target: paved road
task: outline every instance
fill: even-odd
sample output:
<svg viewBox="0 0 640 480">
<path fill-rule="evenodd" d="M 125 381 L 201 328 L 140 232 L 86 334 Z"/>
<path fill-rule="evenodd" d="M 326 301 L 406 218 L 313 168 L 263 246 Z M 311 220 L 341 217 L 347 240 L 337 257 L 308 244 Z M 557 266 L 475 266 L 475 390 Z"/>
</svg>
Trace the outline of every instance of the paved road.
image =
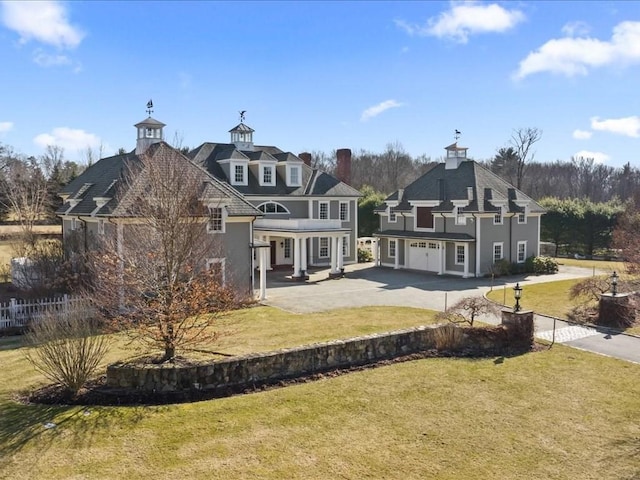
<svg viewBox="0 0 640 480">
<path fill-rule="evenodd" d="M 369 306 L 405 306 L 441 310 L 467 296 L 482 295 L 491 289 L 504 289 L 507 305 L 513 298 L 511 288 L 518 280 L 522 285 L 591 276 L 593 270 L 574 267 L 561 267 L 559 274 L 551 275 L 510 277 L 508 284 L 499 278 L 492 284 L 491 279 L 463 279 L 452 277 L 443 277 L 428 273 L 376 267 L 370 264 L 347 265 L 345 278 L 328 280 L 328 270 L 319 270 L 312 273 L 307 283 L 297 283 L 286 277 L 286 272 L 270 272 L 267 287 L 268 299 L 263 303 L 296 313 L 309 313 L 339 308 Z M 557 320 L 555 328 L 555 342 L 633 362 L 640 363 L 640 338 L 619 334 L 610 334 L 606 331 L 573 325 Z M 551 340 L 553 333 L 553 319 L 536 315 L 536 337 Z M 489 323 L 500 323 L 498 318 L 482 318 Z"/>
</svg>

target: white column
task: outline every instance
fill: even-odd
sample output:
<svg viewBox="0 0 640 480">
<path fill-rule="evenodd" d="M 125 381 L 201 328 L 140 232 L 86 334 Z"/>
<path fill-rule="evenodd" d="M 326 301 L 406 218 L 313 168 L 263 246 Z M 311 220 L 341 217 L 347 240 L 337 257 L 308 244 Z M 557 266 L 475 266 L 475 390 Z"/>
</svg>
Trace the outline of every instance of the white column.
<svg viewBox="0 0 640 480">
<path fill-rule="evenodd" d="M 375 238 L 372 242 L 372 246 L 374 263 L 375 266 L 379 266 L 379 249 L 380 243 L 379 238 Z"/>
<path fill-rule="evenodd" d="M 440 242 L 439 245 L 439 269 L 438 274 L 443 276 L 444 272 L 444 262 L 446 255 L 446 242 Z"/>
<path fill-rule="evenodd" d="M 269 252 L 266 263 L 266 269 L 268 270 L 272 270 L 271 264 L 270 261 L 270 254 L 271 248 L 270 246 L 268 250 Z M 264 237 L 264 241 L 268 244 L 270 245 L 270 237 L 269 235 L 265 235 Z"/>
<path fill-rule="evenodd" d="M 294 256 L 294 264 L 292 277 L 300 277 L 300 269 L 301 269 L 300 265 L 301 261 L 300 262 L 301 257 L 300 238 L 293 238 Z"/>
<path fill-rule="evenodd" d="M 338 238 L 336 237 L 330 237 L 331 243 L 331 250 L 330 254 L 331 262 L 331 268 L 330 272 L 333 273 L 337 273 L 337 254 Z"/>
<path fill-rule="evenodd" d="M 307 238 L 302 238 L 300 239 L 301 243 L 301 270 L 305 270 L 305 274 L 308 274 L 307 269 L 308 268 L 307 261 L 308 260 L 307 255 Z"/>
<path fill-rule="evenodd" d="M 266 299 L 266 264 L 268 260 L 267 257 L 269 249 L 265 248 L 259 248 L 259 281 L 260 289 L 259 300 L 263 300 Z"/>
<path fill-rule="evenodd" d="M 343 248 L 343 244 L 345 240 L 345 237 L 341 236 L 339 238 L 338 236 L 337 255 L 337 271 L 341 271 L 341 270 L 344 266 Z"/>
<path fill-rule="evenodd" d="M 394 269 L 399 269 L 399 243 L 398 239 L 394 239 L 390 241 L 396 242 L 395 243 L 395 252 L 394 265 Z"/>
<path fill-rule="evenodd" d="M 469 245 L 468 243 L 464 243 L 464 273 L 463 278 L 468 278 L 469 276 Z"/>
</svg>

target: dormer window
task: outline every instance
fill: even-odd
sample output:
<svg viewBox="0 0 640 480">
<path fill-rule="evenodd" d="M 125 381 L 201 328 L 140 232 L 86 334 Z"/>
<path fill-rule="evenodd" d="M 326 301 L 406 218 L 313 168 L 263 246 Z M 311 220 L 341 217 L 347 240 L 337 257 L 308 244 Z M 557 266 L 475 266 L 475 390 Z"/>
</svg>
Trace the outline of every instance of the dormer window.
<svg viewBox="0 0 640 480">
<path fill-rule="evenodd" d="M 458 206 L 454 208 L 455 220 L 455 224 L 458 225 L 466 225 L 466 218 L 464 215 L 463 208 L 462 206 Z"/>
<path fill-rule="evenodd" d="M 244 186 L 248 185 L 247 172 L 247 164 L 243 162 L 242 163 L 236 162 L 231 162 L 230 166 L 231 168 L 230 175 L 231 185 Z"/>
<path fill-rule="evenodd" d="M 265 186 L 273 186 L 276 184 L 275 171 L 275 165 L 260 165 L 260 185 Z"/>
<path fill-rule="evenodd" d="M 301 186 L 301 166 L 295 165 L 297 166 L 288 166 L 288 186 Z"/>
<path fill-rule="evenodd" d="M 393 223 L 397 222 L 397 215 L 395 211 L 391 211 L 390 209 L 388 219 L 389 223 Z"/>
</svg>

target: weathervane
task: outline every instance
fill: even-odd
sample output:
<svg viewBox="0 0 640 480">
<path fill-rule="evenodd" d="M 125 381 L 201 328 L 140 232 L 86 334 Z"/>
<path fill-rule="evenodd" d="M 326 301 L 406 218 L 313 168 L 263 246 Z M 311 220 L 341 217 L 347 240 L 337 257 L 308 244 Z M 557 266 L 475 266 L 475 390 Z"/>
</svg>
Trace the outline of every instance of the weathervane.
<svg viewBox="0 0 640 480">
<path fill-rule="evenodd" d="M 148 109 L 146 110 L 149 116 L 151 116 L 151 113 L 153 113 L 153 103 L 151 98 L 147 103 L 146 108 Z"/>
<path fill-rule="evenodd" d="M 461 134 L 461 132 L 459 130 L 455 129 L 454 137 L 456 141 L 458 140 Z"/>
<path fill-rule="evenodd" d="M 243 123 L 245 119 L 246 110 L 243 110 L 239 112 L 240 116 L 240 123 Z"/>
</svg>

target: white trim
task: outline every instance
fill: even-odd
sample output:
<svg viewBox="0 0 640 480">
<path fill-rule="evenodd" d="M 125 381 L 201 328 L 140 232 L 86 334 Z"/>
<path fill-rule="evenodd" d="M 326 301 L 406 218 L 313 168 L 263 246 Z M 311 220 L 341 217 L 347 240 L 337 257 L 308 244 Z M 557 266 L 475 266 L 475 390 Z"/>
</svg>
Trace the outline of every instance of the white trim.
<svg viewBox="0 0 640 480">
<path fill-rule="evenodd" d="M 319 237 L 318 244 L 318 258 L 323 258 L 321 259 L 329 258 L 330 256 L 330 237 Z M 324 239 L 325 242 L 326 240 L 326 253 L 324 256 L 322 253 L 323 248 L 325 248 L 322 244 Z"/>
<path fill-rule="evenodd" d="M 208 204 L 207 207 L 209 211 L 209 215 L 206 223 L 206 227 L 207 233 L 213 234 L 224 233 L 226 232 L 226 220 L 227 214 L 226 209 L 224 206 Z M 220 210 L 220 215 L 221 229 L 215 229 L 211 228 L 211 224 L 212 210 Z"/>
<path fill-rule="evenodd" d="M 397 239 L 388 239 L 388 257 L 391 258 L 396 258 L 398 252 L 397 251 Z M 393 255 L 391 251 L 392 250 L 391 246 L 393 243 Z"/>
<path fill-rule="evenodd" d="M 248 186 L 248 161 L 244 160 L 239 161 L 229 160 L 229 178 L 231 186 Z M 238 166 L 242 167 L 243 172 L 243 177 L 242 181 L 236 181 L 236 167 Z"/>
<path fill-rule="evenodd" d="M 348 201 L 339 201 L 338 204 L 338 209 L 339 219 L 346 222 L 350 221 L 350 202 Z M 345 218 L 342 218 L 342 207 L 343 205 L 347 205 L 346 206 Z"/>
<path fill-rule="evenodd" d="M 501 212 L 498 213 L 495 213 L 493 219 L 493 225 L 503 225 L 504 223 L 504 217 Z M 496 220 L 499 216 L 499 222 L 496 221 Z"/>
<path fill-rule="evenodd" d="M 211 266 L 216 264 L 220 264 L 221 266 L 222 281 L 223 287 L 226 283 L 226 258 L 207 258 L 206 262 L 206 266 L 208 270 L 211 269 Z"/>
<path fill-rule="evenodd" d="M 520 263 L 525 263 L 527 256 L 527 241 L 525 240 L 523 241 L 519 241 L 517 242 L 516 255 L 516 259 L 517 263 L 522 264 Z M 523 256 L 522 260 L 520 260 L 520 245 L 524 245 L 524 249 Z"/>
<path fill-rule="evenodd" d="M 432 210 L 431 214 L 433 221 L 433 228 L 423 227 L 418 227 L 417 224 L 418 215 L 417 214 L 417 208 L 420 207 L 434 208 L 427 205 L 416 205 L 412 207 L 412 212 L 414 220 L 414 231 L 423 232 L 436 232 L 436 218 Z"/>
<path fill-rule="evenodd" d="M 493 262 L 494 263 L 495 263 L 500 260 L 504 260 L 504 242 L 493 242 L 492 254 Z M 495 254 L 497 245 L 498 246 L 500 247 L 500 257 L 498 258 L 497 259 Z"/>
<path fill-rule="evenodd" d="M 78 226 L 78 219 L 75 217 L 71 217 L 70 220 L 70 230 L 73 231 L 77 230 Z"/>
<path fill-rule="evenodd" d="M 276 164 L 262 164 L 262 162 L 259 166 L 259 186 L 276 186 Z M 270 181 L 265 181 L 265 175 L 267 171 L 270 171 L 270 175 L 271 177 Z"/>
<path fill-rule="evenodd" d="M 465 252 L 466 254 L 465 243 L 454 243 L 454 264 L 457 265 L 464 265 L 465 263 L 466 257 Z M 458 250 L 459 246 L 463 248 L 463 259 L 461 263 L 458 259 Z"/>
<path fill-rule="evenodd" d="M 291 165 L 287 164 L 286 167 L 286 180 L 287 186 L 301 186 L 302 182 L 302 164 L 295 165 Z M 298 172 L 298 181 L 293 183 L 291 173 L 295 168 Z"/>
<path fill-rule="evenodd" d="M 526 211 L 524 212 L 519 212 L 517 215 L 517 223 L 520 224 L 527 224 L 527 218 Z M 521 217 L 524 220 L 522 221 L 521 222 Z"/>
<path fill-rule="evenodd" d="M 466 225 L 466 221 L 467 219 L 462 210 L 465 207 L 461 205 L 455 205 L 454 208 L 453 212 L 455 220 L 454 222 L 456 226 Z"/>
<path fill-rule="evenodd" d="M 266 215 L 275 214 L 289 214 L 291 213 L 288 208 L 284 205 L 278 202 L 270 200 L 261 203 L 255 207 L 255 208 L 259 210 Z M 272 204 L 276 205 L 276 211 L 274 212 L 269 212 L 261 210 L 260 207 L 261 207 L 265 206 L 265 210 L 267 204 Z M 277 211 L 278 207 L 281 207 L 284 211 L 279 212 Z"/>
<path fill-rule="evenodd" d="M 105 233 L 105 219 L 99 218 L 97 224 L 98 222 L 98 226 L 97 230 L 99 235 L 104 235 Z"/>
</svg>

